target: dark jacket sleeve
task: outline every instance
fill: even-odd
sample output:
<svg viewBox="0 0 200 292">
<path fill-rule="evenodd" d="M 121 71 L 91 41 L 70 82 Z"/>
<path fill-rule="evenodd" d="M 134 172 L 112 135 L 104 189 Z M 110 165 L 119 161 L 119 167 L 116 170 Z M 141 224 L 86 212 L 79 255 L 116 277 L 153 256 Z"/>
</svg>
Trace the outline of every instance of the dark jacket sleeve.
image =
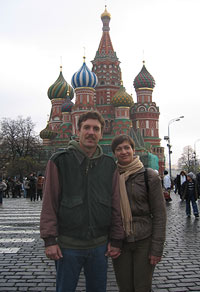
<svg viewBox="0 0 200 292">
<path fill-rule="evenodd" d="M 152 238 L 151 251 L 151 255 L 158 256 L 162 256 L 166 234 L 166 205 L 163 194 L 162 189 L 161 181 L 159 177 L 153 170 L 149 171 L 150 182 L 149 185 L 149 201 L 152 217 Z"/>
<path fill-rule="evenodd" d="M 59 206 L 60 186 L 58 176 L 58 171 L 56 166 L 54 162 L 50 160 L 49 161 L 46 168 L 46 170 L 44 184 L 43 193 L 44 191 L 43 200 L 40 221 L 40 234 L 41 238 L 45 241 L 45 246 L 53 245 L 56 244 L 56 239 L 58 235 L 58 222 L 57 215 Z"/>
<path fill-rule="evenodd" d="M 119 247 L 121 248 L 124 237 L 125 239 L 125 234 L 122 222 L 120 206 L 120 201 L 119 182 L 119 175 L 117 170 L 116 169 L 113 178 L 113 185 L 112 204 L 112 219 L 111 224 L 110 235 L 111 245 L 115 247 Z"/>
</svg>

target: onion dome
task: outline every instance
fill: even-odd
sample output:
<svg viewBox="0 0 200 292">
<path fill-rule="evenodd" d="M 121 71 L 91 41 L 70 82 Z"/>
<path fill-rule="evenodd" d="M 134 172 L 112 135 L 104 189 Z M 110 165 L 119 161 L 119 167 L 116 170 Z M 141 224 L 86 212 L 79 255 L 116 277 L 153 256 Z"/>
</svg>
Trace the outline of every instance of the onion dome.
<svg viewBox="0 0 200 292">
<path fill-rule="evenodd" d="M 105 4 L 105 10 L 101 15 L 101 19 L 105 17 L 111 18 L 111 14 L 107 11 L 107 7 Z"/>
<path fill-rule="evenodd" d="M 40 138 L 43 139 L 54 139 L 57 135 L 57 133 L 52 131 L 49 129 L 49 125 L 47 124 L 46 128 L 41 131 L 40 134 Z"/>
<path fill-rule="evenodd" d="M 90 70 L 87 66 L 85 62 L 85 58 L 84 56 L 84 61 L 82 66 L 72 77 L 71 83 L 74 89 L 80 87 L 89 87 L 94 88 L 97 86 L 98 80 L 96 74 Z"/>
<path fill-rule="evenodd" d="M 153 77 L 147 70 L 145 66 L 145 62 L 143 60 L 143 66 L 140 72 L 135 78 L 133 83 L 135 88 L 135 89 L 142 88 L 152 88 L 152 90 L 155 86 L 155 81 Z"/>
<path fill-rule="evenodd" d="M 124 106 L 126 107 L 130 107 L 134 104 L 132 96 L 128 94 L 123 86 L 122 81 L 121 84 L 120 88 L 112 98 L 111 101 L 112 105 L 116 107 Z"/>
<path fill-rule="evenodd" d="M 61 111 L 61 112 L 65 113 L 63 112 L 71 112 L 72 108 L 74 105 L 74 104 L 71 100 L 69 96 L 68 94 L 66 102 L 62 104 Z M 69 92 L 68 93 L 69 95 Z"/>
<path fill-rule="evenodd" d="M 74 95 L 73 89 L 72 88 L 66 81 L 63 76 L 62 71 L 62 66 L 60 66 L 60 74 L 58 78 L 49 88 L 47 93 L 50 100 L 52 99 L 59 98 L 65 98 L 67 97 L 67 93 L 69 90 L 70 99 L 73 99 Z"/>
</svg>

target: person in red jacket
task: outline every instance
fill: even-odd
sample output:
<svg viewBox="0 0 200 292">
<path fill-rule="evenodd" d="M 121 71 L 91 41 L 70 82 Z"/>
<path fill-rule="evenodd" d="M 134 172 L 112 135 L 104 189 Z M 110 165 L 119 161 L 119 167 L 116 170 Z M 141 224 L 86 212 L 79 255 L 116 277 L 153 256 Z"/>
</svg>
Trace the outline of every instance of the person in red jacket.
<svg viewBox="0 0 200 292">
<path fill-rule="evenodd" d="M 69 144 L 66 150 L 55 153 L 48 162 L 45 175 L 44 192 L 40 224 L 40 233 L 45 243 L 45 251 L 48 258 L 56 261 L 56 292 L 75 292 L 81 270 L 83 267 L 86 280 L 86 292 L 106 292 L 107 272 L 107 258 L 106 254 L 108 242 L 110 242 L 107 254 L 116 257 L 120 255 L 120 249 L 124 233 L 120 211 L 119 200 L 118 181 L 113 181 L 113 175 L 116 168 L 116 164 L 113 158 L 107 155 L 103 154 L 102 150 L 98 143 L 102 136 L 104 125 L 104 121 L 102 116 L 98 112 L 90 111 L 82 114 L 78 120 L 79 142 L 72 140 Z"/>
</svg>

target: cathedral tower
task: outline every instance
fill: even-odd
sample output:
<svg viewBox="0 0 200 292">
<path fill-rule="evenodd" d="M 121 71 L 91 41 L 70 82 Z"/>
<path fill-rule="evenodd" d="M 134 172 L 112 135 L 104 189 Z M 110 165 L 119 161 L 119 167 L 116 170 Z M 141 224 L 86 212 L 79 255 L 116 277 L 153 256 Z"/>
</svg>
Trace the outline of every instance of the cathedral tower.
<svg viewBox="0 0 200 292">
<path fill-rule="evenodd" d="M 137 101 L 134 105 L 131 110 L 131 119 L 133 124 L 133 128 L 136 133 L 139 131 L 144 140 L 145 143 L 150 145 L 152 149 L 150 149 L 152 153 L 157 155 L 159 159 L 159 165 L 160 173 L 162 173 L 164 169 L 164 148 L 160 146 L 159 129 L 159 114 L 160 116 L 159 108 L 156 104 L 152 99 L 153 88 L 155 87 L 155 81 L 153 77 L 147 70 L 143 60 L 143 66 L 140 72 L 135 78 L 133 83 L 136 93 L 137 97 Z"/>
<path fill-rule="evenodd" d="M 111 100 L 115 93 L 119 90 L 120 86 L 121 76 L 121 70 L 119 65 L 120 63 L 118 59 L 115 51 L 114 51 L 109 32 L 110 30 L 109 24 L 110 22 L 111 16 L 106 7 L 105 6 L 105 11 L 101 15 L 101 19 L 103 23 L 103 31 L 100 43 L 94 59 L 92 62 L 93 66 L 92 70 L 97 76 L 99 81 L 96 90 L 96 107 L 99 112 L 103 115 L 106 123 L 106 128 L 105 126 L 104 134 L 111 134 L 112 130 L 112 125 L 114 118 L 115 111 L 113 106 L 111 104 Z"/>
</svg>

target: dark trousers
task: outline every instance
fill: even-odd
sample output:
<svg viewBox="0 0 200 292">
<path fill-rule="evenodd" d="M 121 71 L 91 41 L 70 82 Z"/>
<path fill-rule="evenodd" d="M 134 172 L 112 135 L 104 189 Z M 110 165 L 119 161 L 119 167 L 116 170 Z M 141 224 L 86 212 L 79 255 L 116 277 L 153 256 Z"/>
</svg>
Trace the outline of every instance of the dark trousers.
<svg viewBox="0 0 200 292">
<path fill-rule="evenodd" d="M 135 242 L 129 243 L 125 243 L 121 255 L 117 259 L 113 260 L 113 264 L 117 282 L 120 292 L 150 292 L 152 284 L 152 279 L 155 266 L 150 264 L 149 255 L 150 248 L 151 242 L 151 238 L 146 239 Z"/>
<path fill-rule="evenodd" d="M 42 194 L 43 196 L 42 189 L 37 189 L 37 200 L 39 200 L 39 197 L 41 201 L 42 199 Z"/>
</svg>

